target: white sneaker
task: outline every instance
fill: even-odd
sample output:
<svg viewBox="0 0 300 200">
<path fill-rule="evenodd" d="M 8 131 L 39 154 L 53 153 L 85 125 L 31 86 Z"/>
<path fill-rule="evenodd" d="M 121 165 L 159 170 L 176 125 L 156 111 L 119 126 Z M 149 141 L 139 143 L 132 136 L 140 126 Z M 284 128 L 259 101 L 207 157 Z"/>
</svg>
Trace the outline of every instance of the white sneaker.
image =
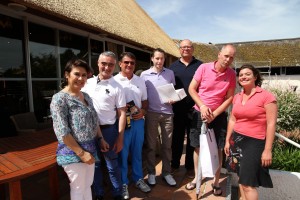
<svg viewBox="0 0 300 200">
<path fill-rule="evenodd" d="M 128 186 L 125 184 L 123 184 L 122 191 L 122 195 L 123 199 L 128 200 L 126 199 L 130 199 L 129 198 Z"/>
<path fill-rule="evenodd" d="M 156 184 L 155 175 L 153 174 L 148 174 L 148 184 L 154 186 Z"/>
<path fill-rule="evenodd" d="M 150 187 L 145 183 L 143 179 L 139 179 L 136 183 L 136 187 L 140 189 L 141 191 L 146 193 L 151 191 Z"/>
<path fill-rule="evenodd" d="M 176 181 L 174 179 L 172 175 L 168 174 L 169 175 L 163 176 L 163 179 L 171 186 L 176 186 Z"/>
</svg>

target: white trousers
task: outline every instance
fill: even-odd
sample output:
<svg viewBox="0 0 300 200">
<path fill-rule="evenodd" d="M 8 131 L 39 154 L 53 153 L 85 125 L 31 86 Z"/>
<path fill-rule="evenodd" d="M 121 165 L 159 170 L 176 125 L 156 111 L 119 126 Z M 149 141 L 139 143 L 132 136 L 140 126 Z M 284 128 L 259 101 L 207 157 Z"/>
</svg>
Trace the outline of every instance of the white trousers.
<svg viewBox="0 0 300 200">
<path fill-rule="evenodd" d="M 93 182 L 95 165 L 94 164 L 90 165 L 83 163 L 72 163 L 72 164 L 61 166 L 65 169 L 64 170 L 68 176 L 70 183 L 70 192 L 71 200 L 92 200 L 92 197 L 91 186 Z"/>
</svg>

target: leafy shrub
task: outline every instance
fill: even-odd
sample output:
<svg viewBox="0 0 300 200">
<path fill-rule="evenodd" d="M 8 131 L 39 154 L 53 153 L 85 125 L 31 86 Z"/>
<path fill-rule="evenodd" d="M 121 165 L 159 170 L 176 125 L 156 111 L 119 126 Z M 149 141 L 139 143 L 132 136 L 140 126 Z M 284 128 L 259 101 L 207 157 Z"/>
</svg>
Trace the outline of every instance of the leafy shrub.
<svg viewBox="0 0 300 200">
<path fill-rule="evenodd" d="M 279 87 L 267 88 L 276 96 L 278 108 L 277 132 L 299 144 L 300 142 L 300 94 L 294 92 L 290 89 Z M 300 172 L 300 149 L 290 144 L 279 138 L 275 137 L 273 149 L 273 160 L 271 168 L 273 169 L 289 171 Z"/>
<path fill-rule="evenodd" d="M 300 149 L 286 142 L 282 139 L 276 137 L 274 141 L 273 151 L 273 160 L 271 168 L 281 170 L 289 171 L 300 172 Z M 300 129 L 297 129 L 293 131 L 282 131 L 279 133 L 297 143 L 300 143 Z"/>
<path fill-rule="evenodd" d="M 287 171 L 300 172 L 300 150 L 296 147 L 290 144 L 280 141 L 280 139 L 276 139 L 273 149 L 273 160 L 271 168 L 274 169 Z"/>
<path fill-rule="evenodd" d="M 270 91 L 276 96 L 277 100 L 278 109 L 277 130 L 279 132 L 284 131 L 282 130 L 288 131 L 292 131 L 298 128 L 300 128 L 300 95 L 297 93 L 287 89 L 277 88 L 270 88 Z"/>
</svg>

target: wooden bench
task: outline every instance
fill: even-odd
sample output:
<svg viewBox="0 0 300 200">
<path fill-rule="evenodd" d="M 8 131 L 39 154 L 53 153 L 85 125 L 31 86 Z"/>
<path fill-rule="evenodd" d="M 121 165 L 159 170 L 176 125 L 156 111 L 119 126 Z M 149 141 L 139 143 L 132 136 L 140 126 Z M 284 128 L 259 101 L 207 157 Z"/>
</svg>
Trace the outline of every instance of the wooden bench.
<svg viewBox="0 0 300 200">
<path fill-rule="evenodd" d="M 4 191 L 4 184 L 9 184 L 9 192 L 10 200 L 22 200 L 22 194 L 20 181 L 25 178 L 31 176 L 40 172 L 48 170 L 49 174 L 49 182 L 50 186 L 51 196 L 53 200 L 57 200 L 59 195 L 58 192 L 58 183 L 57 170 L 56 155 L 57 141 L 54 133 L 52 129 L 42 131 L 20 136 L 0 139 L 0 187 L 1 185 L 0 191 Z"/>
</svg>

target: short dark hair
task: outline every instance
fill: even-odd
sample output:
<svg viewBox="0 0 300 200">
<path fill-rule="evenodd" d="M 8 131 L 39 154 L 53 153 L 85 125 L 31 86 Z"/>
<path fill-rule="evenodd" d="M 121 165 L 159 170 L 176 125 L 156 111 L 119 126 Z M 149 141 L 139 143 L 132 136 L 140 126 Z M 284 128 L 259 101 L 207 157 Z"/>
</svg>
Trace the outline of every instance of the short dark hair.
<svg viewBox="0 0 300 200">
<path fill-rule="evenodd" d="M 242 65 L 240 69 L 239 70 L 238 76 L 240 72 L 243 69 L 250 69 L 253 73 L 254 77 L 256 77 L 255 84 L 257 86 L 261 86 L 263 81 L 263 79 L 261 75 L 259 70 L 252 65 L 250 64 L 246 64 Z"/>
<path fill-rule="evenodd" d="M 124 52 L 120 55 L 119 60 L 119 61 L 123 61 L 122 60 L 125 56 L 130 58 L 134 60 L 136 60 L 136 57 L 133 53 L 129 52 Z"/>
<path fill-rule="evenodd" d="M 164 54 L 164 56 L 166 56 L 166 52 L 162 49 L 161 48 L 157 48 L 153 50 L 151 57 L 153 57 L 155 53 L 155 52 L 159 52 Z"/>
<path fill-rule="evenodd" d="M 91 72 L 92 69 L 91 68 L 85 61 L 77 58 L 72 58 L 74 59 L 69 60 L 66 65 L 64 69 L 64 70 L 63 74 L 64 78 L 61 84 L 61 88 L 63 88 L 68 85 L 68 80 L 66 79 L 65 75 L 66 71 L 68 73 L 70 73 L 74 67 L 81 67 L 85 69 L 87 73 L 87 74 Z"/>
</svg>

